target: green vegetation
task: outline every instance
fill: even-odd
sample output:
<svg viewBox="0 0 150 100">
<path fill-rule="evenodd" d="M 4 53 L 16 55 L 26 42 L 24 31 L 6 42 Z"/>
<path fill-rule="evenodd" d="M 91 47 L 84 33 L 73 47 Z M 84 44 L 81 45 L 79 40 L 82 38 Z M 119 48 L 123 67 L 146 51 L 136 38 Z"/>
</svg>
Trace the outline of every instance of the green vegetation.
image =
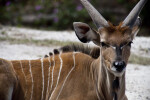
<svg viewBox="0 0 150 100">
<path fill-rule="evenodd" d="M 7 41 L 12 44 L 28 44 L 32 45 L 30 44 L 41 46 L 61 46 L 75 43 L 77 42 L 66 41 L 62 41 L 52 40 L 40 40 L 26 39 L 19 39 L 7 37 L 0 37 L 0 41 Z"/>
<path fill-rule="evenodd" d="M 0 19 L 0 24 L 7 24 L 19 26 L 28 26 L 36 28 L 40 28 L 58 30 L 71 29 L 72 27 L 72 23 L 75 21 L 79 21 L 88 22 L 90 25 L 92 22 L 87 12 L 83 7 L 79 1 L 73 0 L 36 0 L 36 2 L 33 0 L 22 0 L 18 1 L 10 0 L 8 1 L 0 1 L 0 10 L 1 14 Z M 97 0 L 92 0 L 91 2 L 95 5 L 97 4 Z"/>
<path fill-rule="evenodd" d="M 56 30 L 61 30 L 72 29 L 72 23 L 75 21 L 80 21 L 85 22 L 93 26 L 94 26 L 92 21 L 86 10 L 84 8 L 80 2 L 80 0 L 0 0 L 0 24 L 8 25 L 23 26 L 27 27 L 47 29 Z M 117 23 L 124 18 L 133 7 L 139 0 L 113 0 L 115 1 L 107 0 L 89 0 L 96 9 L 101 12 L 102 15 L 108 20 L 109 20 L 114 23 Z M 142 11 L 140 17 L 142 17 L 143 21 L 143 27 L 145 26 L 147 33 L 150 31 L 148 27 L 150 26 L 150 22 L 149 17 L 150 19 L 149 8 L 150 3 L 149 1 Z M 121 7 L 122 9 L 119 8 Z"/>
<path fill-rule="evenodd" d="M 139 55 L 131 54 L 130 58 L 129 59 L 129 63 L 137 64 L 146 65 L 150 65 L 150 58 L 141 56 Z"/>
</svg>

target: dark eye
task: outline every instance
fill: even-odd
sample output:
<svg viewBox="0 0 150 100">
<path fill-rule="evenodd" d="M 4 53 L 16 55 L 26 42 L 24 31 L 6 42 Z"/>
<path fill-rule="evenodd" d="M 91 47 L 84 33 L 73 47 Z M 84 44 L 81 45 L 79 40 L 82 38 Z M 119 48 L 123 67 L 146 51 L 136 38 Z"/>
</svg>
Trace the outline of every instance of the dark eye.
<svg viewBox="0 0 150 100">
<path fill-rule="evenodd" d="M 134 43 L 132 41 L 130 42 L 126 45 L 131 46 L 132 43 Z"/>
<path fill-rule="evenodd" d="M 107 43 L 101 42 L 101 46 L 104 47 L 109 47 L 109 45 L 105 44 Z"/>
</svg>

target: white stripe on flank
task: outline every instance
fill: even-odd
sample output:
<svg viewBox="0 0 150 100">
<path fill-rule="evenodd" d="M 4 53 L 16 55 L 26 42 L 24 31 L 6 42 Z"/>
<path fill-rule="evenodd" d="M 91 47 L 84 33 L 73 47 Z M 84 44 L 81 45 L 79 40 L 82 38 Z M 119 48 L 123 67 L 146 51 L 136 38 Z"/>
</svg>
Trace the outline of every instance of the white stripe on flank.
<svg viewBox="0 0 150 100">
<path fill-rule="evenodd" d="M 41 59 L 41 63 L 42 75 L 42 95 L 41 100 L 43 100 L 44 87 L 44 76 L 43 63 L 43 59 Z"/>
<path fill-rule="evenodd" d="M 77 52 L 73 52 L 73 57 L 74 65 L 66 77 L 64 81 L 60 90 L 56 99 L 57 100 L 58 100 L 59 97 L 66 82 L 69 76 L 74 69 L 75 67 L 75 53 Z"/>
<path fill-rule="evenodd" d="M 33 90 L 34 86 L 33 81 L 33 77 L 31 67 L 31 61 L 29 59 L 29 71 L 31 75 L 32 87 L 30 100 L 32 100 Z"/>
<path fill-rule="evenodd" d="M 25 86 L 26 86 L 25 92 L 25 96 L 26 98 L 27 90 L 27 82 L 26 78 L 27 79 L 25 75 L 25 73 L 23 69 L 21 59 L 20 62 L 21 69 L 25 79 Z"/>
<path fill-rule="evenodd" d="M 10 61 L 10 62 L 12 66 L 12 68 L 15 74 L 16 79 L 17 77 L 16 76 L 17 74 L 12 63 L 12 61 Z"/>
<path fill-rule="evenodd" d="M 50 74 L 51 63 L 50 58 L 51 58 L 50 55 L 48 59 L 49 63 L 49 67 L 48 78 L 48 83 L 46 95 L 48 95 L 49 86 Z"/>
<path fill-rule="evenodd" d="M 61 51 L 59 55 L 60 63 L 60 67 L 58 76 L 56 85 L 51 95 L 49 100 L 50 100 L 53 95 L 53 94 L 55 91 L 59 82 L 60 75 L 63 63 L 61 56 L 62 52 Z"/>
<path fill-rule="evenodd" d="M 52 76 L 51 87 L 50 92 L 52 90 L 53 84 L 53 75 L 55 64 L 55 56 L 53 52 L 53 63 Z"/>
</svg>

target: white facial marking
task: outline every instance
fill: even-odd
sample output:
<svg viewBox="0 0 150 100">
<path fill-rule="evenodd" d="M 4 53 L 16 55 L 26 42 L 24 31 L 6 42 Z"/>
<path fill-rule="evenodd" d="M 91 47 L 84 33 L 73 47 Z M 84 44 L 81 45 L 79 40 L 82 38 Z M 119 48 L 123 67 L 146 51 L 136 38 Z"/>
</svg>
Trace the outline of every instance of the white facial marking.
<svg viewBox="0 0 150 100">
<path fill-rule="evenodd" d="M 101 40 L 101 42 L 105 42 L 106 40 L 106 34 L 108 33 L 104 32 L 102 33 L 104 34 L 100 34 Z"/>
<path fill-rule="evenodd" d="M 25 73 L 23 69 L 21 59 L 20 62 L 21 69 L 25 79 L 25 86 L 28 86 L 27 85 L 27 79 Z M 26 87 L 25 92 L 25 96 L 24 97 L 26 98 L 27 91 L 27 87 Z"/>
<path fill-rule="evenodd" d="M 59 97 L 66 82 L 69 76 L 74 69 L 75 67 L 75 53 L 77 52 L 73 52 L 73 56 L 74 66 L 72 68 L 69 72 L 64 81 L 60 90 L 56 99 L 57 100 L 58 100 Z M 50 100 L 50 99 L 49 98 L 49 100 Z"/>
<path fill-rule="evenodd" d="M 33 77 L 31 67 L 31 61 L 29 59 L 29 71 L 31 75 L 32 87 L 30 100 L 32 100 L 33 90 L 34 86 L 33 81 Z"/>
<path fill-rule="evenodd" d="M 49 63 L 49 67 L 48 78 L 48 83 L 46 95 L 48 95 L 49 86 L 50 74 L 51 63 L 50 58 L 51 58 L 50 55 L 48 59 Z"/>
<path fill-rule="evenodd" d="M 125 68 L 121 71 L 123 72 L 118 72 L 114 66 L 111 68 L 113 74 L 118 77 L 121 77 L 125 71 L 127 69 Z"/>
<path fill-rule="evenodd" d="M 101 39 L 101 42 L 104 42 L 105 40 L 106 39 Z"/>
<path fill-rule="evenodd" d="M 41 100 L 43 100 L 44 87 L 44 76 L 43 63 L 43 59 L 41 59 L 41 63 L 42 75 L 42 95 Z"/>
<path fill-rule="evenodd" d="M 58 85 L 59 80 L 62 67 L 63 62 L 61 56 L 62 53 L 60 52 L 59 56 L 60 62 L 60 67 L 58 76 L 56 85 L 51 95 L 49 100 L 51 100 L 51 98 L 53 95 L 53 94 L 55 91 Z"/>
<path fill-rule="evenodd" d="M 122 51 L 123 47 L 123 46 L 121 46 L 120 48 Z"/>
<path fill-rule="evenodd" d="M 124 45 L 120 47 L 121 50 L 126 46 Z"/>
<path fill-rule="evenodd" d="M 116 71 L 116 69 L 114 66 L 112 67 L 111 68 L 112 71 Z"/>
<path fill-rule="evenodd" d="M 115 50 L 116 50 L 116 47 L 114 46 L 110 46 Z"/>
</svg>

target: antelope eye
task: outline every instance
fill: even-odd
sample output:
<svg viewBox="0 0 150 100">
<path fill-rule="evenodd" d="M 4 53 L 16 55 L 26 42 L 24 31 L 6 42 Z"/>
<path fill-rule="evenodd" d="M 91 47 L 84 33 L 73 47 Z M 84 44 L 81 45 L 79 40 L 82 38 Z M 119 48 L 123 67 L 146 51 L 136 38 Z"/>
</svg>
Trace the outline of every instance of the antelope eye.
<svg viewBox="0 0 150 100">
<path fill-rule="evenodd" d="M 109 45 L 105 44 L 107 43 L 101 42 L 101 46 L 104 47 L 109 47 Z"/>
<path fill-rule="evenodd" d="M 130 42 L 126 45 L 131 46 L 132 43 L 134 43 L 132 41 Z"/>
</svg>

